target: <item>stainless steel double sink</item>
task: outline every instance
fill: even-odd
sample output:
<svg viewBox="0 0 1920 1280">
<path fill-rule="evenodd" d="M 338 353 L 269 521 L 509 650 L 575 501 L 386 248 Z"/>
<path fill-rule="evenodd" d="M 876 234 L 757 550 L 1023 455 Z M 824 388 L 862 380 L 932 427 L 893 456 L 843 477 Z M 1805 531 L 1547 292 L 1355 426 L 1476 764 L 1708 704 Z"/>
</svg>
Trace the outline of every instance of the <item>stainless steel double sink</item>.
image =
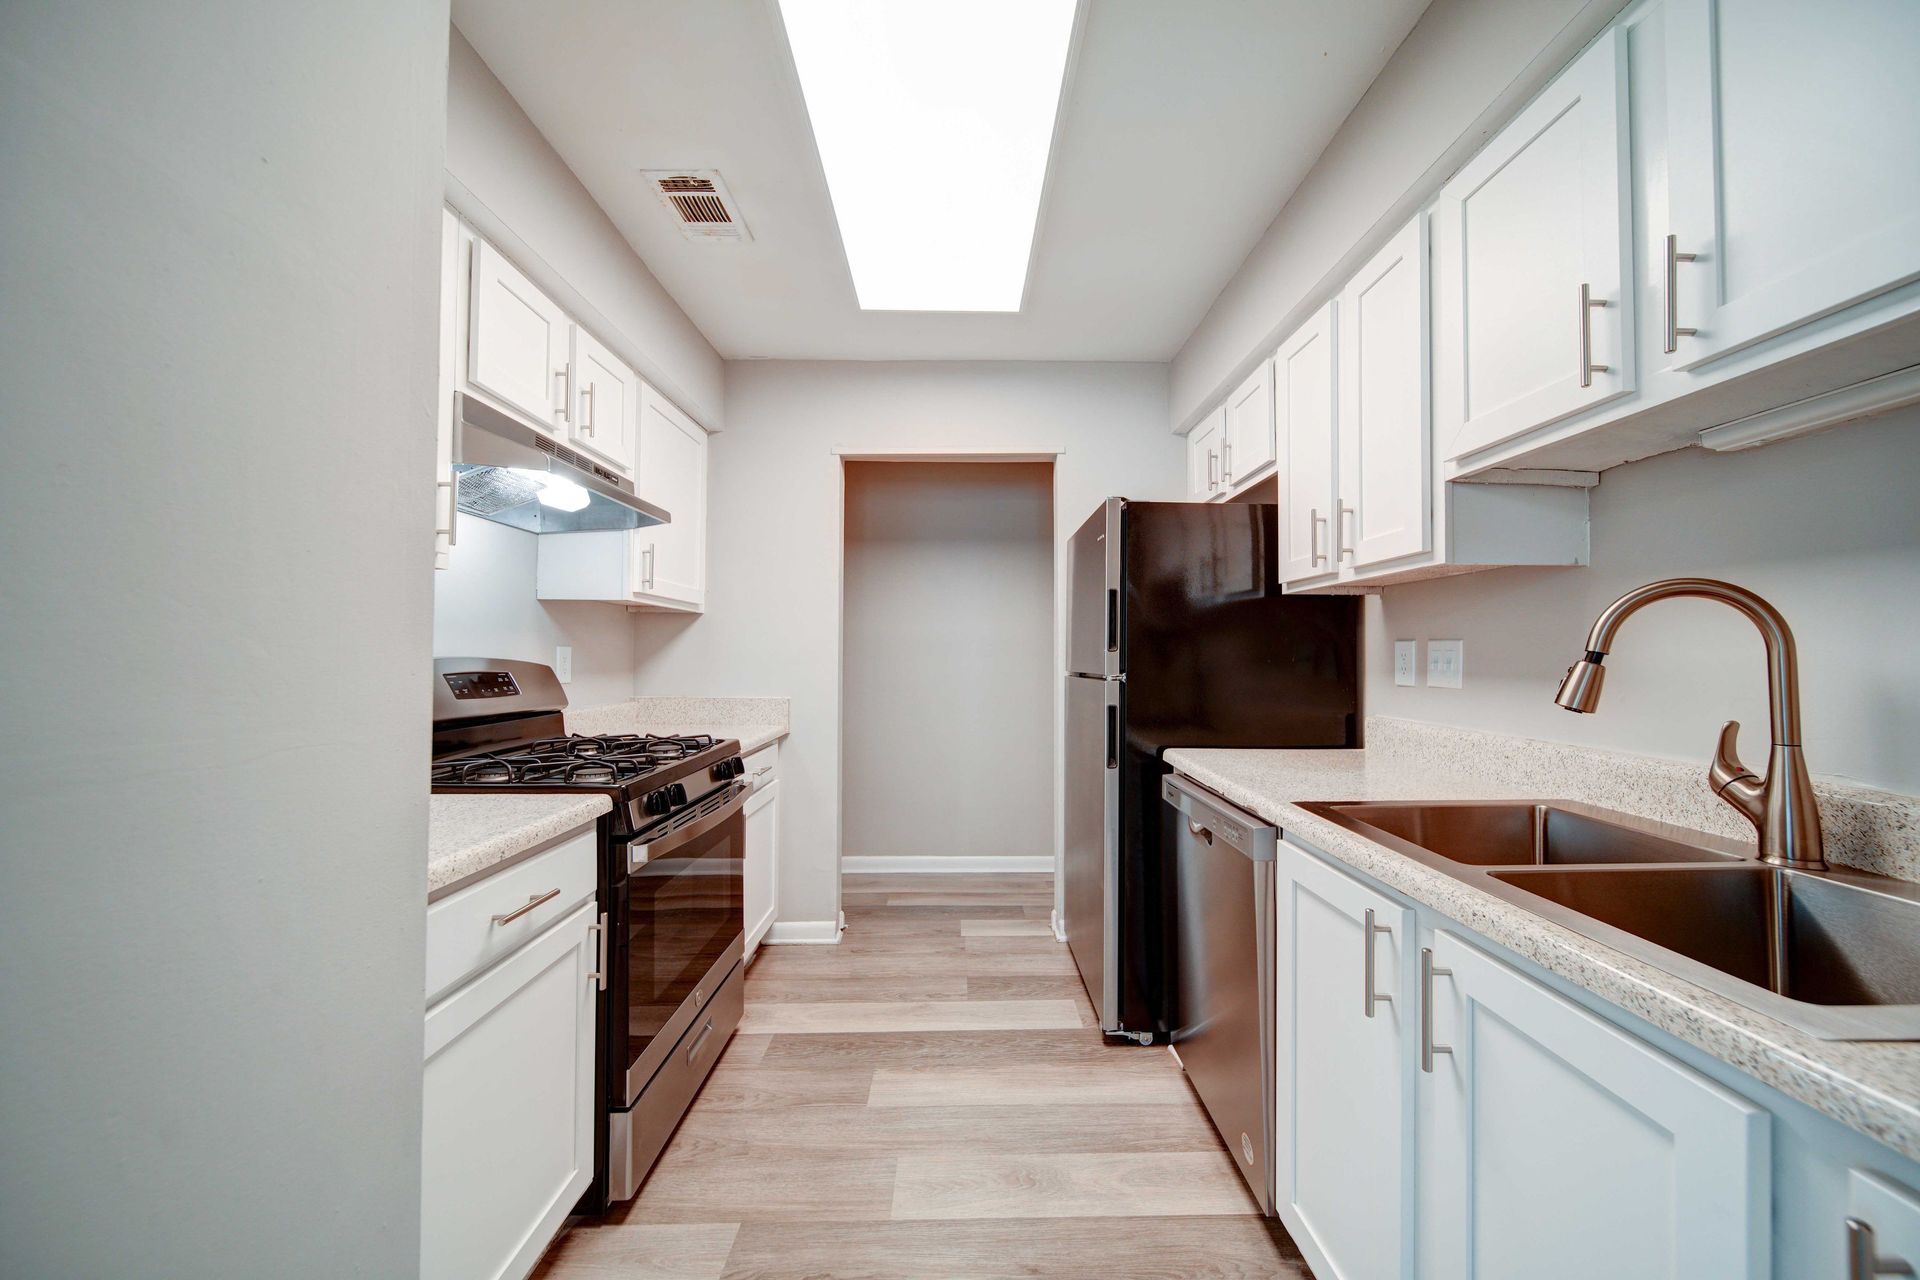
<svg viewBox="0 0 1920 1280">
<path fill-rule="evenodd" d="M 1901 880 L 1849 871 L 1801 872 L 1764 865 L 1733 841 L 1635 817 L 1561 801 L 1305 803 L 1301 808 L 1579 934 L 1819 1038 L 1838 1040 L 1920 1040 L 1920 889 Z"/>
</svg>

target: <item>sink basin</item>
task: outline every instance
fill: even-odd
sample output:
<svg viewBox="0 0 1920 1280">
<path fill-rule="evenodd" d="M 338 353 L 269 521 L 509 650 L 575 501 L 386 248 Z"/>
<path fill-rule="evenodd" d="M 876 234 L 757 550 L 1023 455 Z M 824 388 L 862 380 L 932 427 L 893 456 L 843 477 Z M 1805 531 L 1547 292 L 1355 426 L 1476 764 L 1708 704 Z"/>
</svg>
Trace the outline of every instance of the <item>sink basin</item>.
<svg viewBox="0 0 1920 1280">
<path fill-rule="evenodd" d="M 1920 1005 L 1920 900 L 1904 885 L 1797 872 L 1750 864 L 1730 867 L 1593 868 L 1574 870 L 1494 871 L 1491 878 L 1787 1000 L 1823 1006 Z"/>
<path fill-rule="evenodd" d="M 1452 862 L 1483 867 L 1735 862 L 1748 858 L 1733 842 L 1566 802 L 1465 802 L 1365 802 L 1310 804 L 1303 807 L 1404 852 L 1406 845 Z"/>
</svg>

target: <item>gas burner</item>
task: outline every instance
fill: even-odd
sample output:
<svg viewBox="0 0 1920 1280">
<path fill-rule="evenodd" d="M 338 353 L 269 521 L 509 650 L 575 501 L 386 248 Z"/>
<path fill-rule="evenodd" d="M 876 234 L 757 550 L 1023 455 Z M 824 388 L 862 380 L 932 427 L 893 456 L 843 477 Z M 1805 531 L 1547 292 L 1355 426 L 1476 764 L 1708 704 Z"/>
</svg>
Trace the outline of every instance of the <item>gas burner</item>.
<svg viewBox="0 0 1920 1280">
<path fill-rule="evenodd" d="M 663 736 L 620 734 L 612 735 L 573 735 L 535 740 L 506 751 L 481 753 L 442 761 L 433 768 L 432 782 L 447 784 L 484 785 L 531 783 L 593 785 L 618 785 L 642 777 L 665 764 L 687 758 L 714 747 L 715 739 L 706 735 Z"/>
</svg>

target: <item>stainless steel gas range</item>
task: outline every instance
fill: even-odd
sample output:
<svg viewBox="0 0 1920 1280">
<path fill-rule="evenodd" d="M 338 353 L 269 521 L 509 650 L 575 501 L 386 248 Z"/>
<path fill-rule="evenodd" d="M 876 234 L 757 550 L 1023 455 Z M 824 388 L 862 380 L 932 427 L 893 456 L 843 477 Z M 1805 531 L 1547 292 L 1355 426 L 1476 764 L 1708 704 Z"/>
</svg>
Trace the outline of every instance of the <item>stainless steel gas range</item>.
<svg viewBox="0 0 1920 1280">
<path fill-rule="evenodd" d="M 744 803 L 752 790 L 734 741 L 701 736 L 575 735 L 565 731 L 565 694 L 550 667 L 504 659 L 444 658 L 435 660 L 432 788 L 435 792 L 602 793 L 612 797 L 613 810 L 601 820 L 599 897 L 608 954 L 601 968 L 600 1085 L 605 1115 L 596 1151 L 597 1176 L 579 1208 L 590 1213 L 634 1195 L 740 1021 L 742 1009 Z"/>
</svg>

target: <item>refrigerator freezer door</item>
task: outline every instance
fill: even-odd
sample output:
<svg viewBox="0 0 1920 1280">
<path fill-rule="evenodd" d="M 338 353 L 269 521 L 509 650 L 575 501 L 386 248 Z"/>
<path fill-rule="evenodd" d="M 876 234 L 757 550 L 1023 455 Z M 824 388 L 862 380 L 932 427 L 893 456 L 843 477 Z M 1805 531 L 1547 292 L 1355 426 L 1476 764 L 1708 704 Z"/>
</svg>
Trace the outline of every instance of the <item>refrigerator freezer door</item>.
<svg viewBox="0 0 1920 1280">
<path fill-rule="evenodd" d="M 1121 553 L 1122 499 L 1114 498 L 1106 500 L 1076 532 L 1070 545 L 1069 579 L 1070 583 L 1067 670 L 1070 674 L 1117 676 L 1123 671 Z"/>
<path fill-rule="evenodd" d="M 1071 676 L 1066 678 L 1064 915 L 1063 924 L 1071 951 L 1103 1030 L 1118 1028 L 1118 837 L 1122 685 L 1099 677 Z"/>
</svg>

